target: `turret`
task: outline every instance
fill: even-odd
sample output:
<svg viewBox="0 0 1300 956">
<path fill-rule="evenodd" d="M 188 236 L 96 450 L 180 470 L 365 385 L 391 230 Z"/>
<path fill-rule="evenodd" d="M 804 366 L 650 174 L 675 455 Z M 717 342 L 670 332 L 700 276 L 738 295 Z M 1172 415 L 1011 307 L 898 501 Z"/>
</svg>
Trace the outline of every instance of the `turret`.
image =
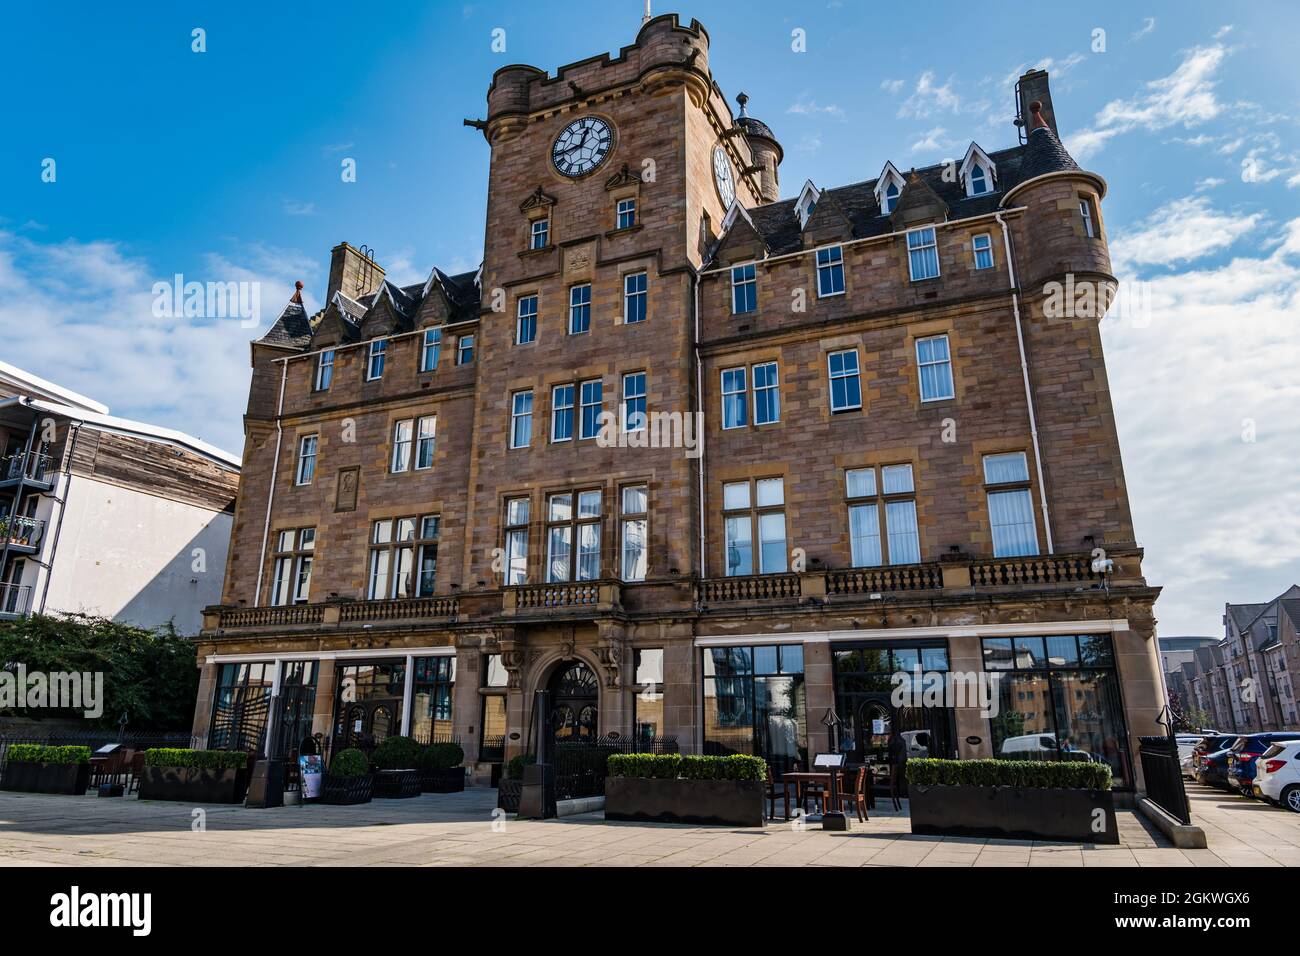
<svg viewBox="0 0 1300 956">
<path fill-rule="evenodd" d="M 765 123 L 747 114 L 748 95 L 742 92 L 736 97 L 741 110 L 734 124 L 743 131 L 756 167 L 760 167 L 759 174 L 760 197 L 765 204 L 779 201 L 779 166 L 783 159 L 783 150 L 769 126 Z"/>
</svg>

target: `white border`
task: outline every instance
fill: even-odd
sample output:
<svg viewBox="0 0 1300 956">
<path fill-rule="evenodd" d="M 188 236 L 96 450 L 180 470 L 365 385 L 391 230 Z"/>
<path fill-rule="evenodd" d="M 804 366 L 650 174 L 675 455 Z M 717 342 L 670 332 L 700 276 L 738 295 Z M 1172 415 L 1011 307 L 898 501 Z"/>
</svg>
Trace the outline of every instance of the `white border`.
<svg viewBox="0 0 1300 956">
<path fill-rule="evenodd" d="M 456 647 L 443 645 L 438 647 L 352 649 L 333 651 L 317 651 L 232 654 L 211 654 L 204 658 L 204 663 L 274 662 L 278 664 L 285 661 L 312 660 L 405 658 L 439 656 L 454 656 L 457 652 Z"/>
</svg>

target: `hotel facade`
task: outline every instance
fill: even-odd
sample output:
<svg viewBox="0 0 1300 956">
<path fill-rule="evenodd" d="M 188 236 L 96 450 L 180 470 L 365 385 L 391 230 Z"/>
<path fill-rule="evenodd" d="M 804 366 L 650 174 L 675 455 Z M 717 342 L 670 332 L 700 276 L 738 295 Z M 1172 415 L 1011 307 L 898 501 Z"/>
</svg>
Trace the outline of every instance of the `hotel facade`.
<svg viewBox="0 0 1300 956">
<path fill-rule="evenodd" d="M 337 749 L 399 733 L 460 741 L 476 780 L 531 744 L 534 693 L 551 690 L 554 733 L 702 753 L 758 753 L 785 769 L 834 744 L 858 758 L 884 755 L 890 731 L 902 731 L 911 753 L 967 758 L 1077 749 L 1112 764 L 1120 788 L 1141 789 L 1137 736 L 1156 732 L 1164 698 L 1152 607 L 1159 591 L 1144 580 L 1128 502 L 1098 326 L 1114 282 L 1102 209 L 1107 183 L 1074 162 L 1059 141 L 1047 73 L 1031 70 L 1006 97 L 1016 108 L 1005 146 L 915 170 L 864 156 L 861 183 L 780 189 L 781 143 L 773 128 L 731 105 L 710 71 L 708 33 L 669 14 L 645 22 L 631 46 L 557 69 L 508 65 L 493 75 L 480 128 L 490 148 L 483 258 L 480 270 L 397 287 L 365 248 L 334 247 L 324 310 L 309 316 L 296 294 L 270 332 L 254 343 L 244 458 L 222 604 L 208 608 L 198 645 L 202 676 L 193 732 L 210 745 L 286 751 L 314 731 Z M 992 701 L 896 697 L 919 675 L 953 675 L 992 690 Z"/>
</svg>

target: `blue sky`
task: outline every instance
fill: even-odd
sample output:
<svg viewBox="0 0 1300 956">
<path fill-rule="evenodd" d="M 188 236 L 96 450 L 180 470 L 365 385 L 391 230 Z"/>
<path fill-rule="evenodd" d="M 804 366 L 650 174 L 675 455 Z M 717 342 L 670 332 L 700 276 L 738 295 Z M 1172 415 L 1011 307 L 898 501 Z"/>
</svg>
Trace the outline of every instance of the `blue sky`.
<svg viewBox="0 0 1300 956">
<path fill-rule="evenodd" d="M 329 248 L 340 240 L 369 244 L 397 281 L 422 280 L 434 264 L 452 272 L 475 267 L 481 254 L 488 147 L 461 119 L 482 116 L 491 72 L 512 61 L 553 68 L 631 42 L 639 25 L 640 2 L 315 4 L 290 10 L 274 4 L 41 5 L 8 11 L 9 133 L 0 154 L 0 310 L 6 360 L 108 403 L 115 413 L 180 428 L 239 452 L 251 330 L 236 321 L 154 317 L 151 284 L 181 272 L 187 279 L 260 282 L 263 328 L 301 278 L 311 300 L 322 296 Z M 654 6 L 701 20 L 711 33 L 714 76 L 730 96 L 743 89 L 786 146 L 782 195 L 793 195 L 807 177 L 826 187 L 875 177 L 887 158 L 903 169 L 961 155 L 972 139 L 990 150 L 1014 144 L 1012 83 L 1030 65 L 1049 68 L 1058 124 L 1076 158 L 1111 182 L 1104 209 L 1118 275 L 1141 282 L 1152 306 L 1148 321 L 1106 320 L 1104 337 L 1135 517 L 1150 579 L 1167 587 L 1158 609 L 1162 633 L 1215 633 L 1223 600 L 1264 601 L 1300 578 L 1300 400 L 1295 329 L 1300 308 L 1300 72 L 1294 68 L 1300 14 L 1291 3 L 1149 3 L 1039 4 L 1032 15 L 980 16 L 997 4 L 933 3 L 890 22 L 881 4 L 756 2 Z M 342 159 L 356 160 L 357 182 L 341 182 Z M 206 30 L 206 52 L 191 51 L 195 27 Z M 806 32 L 806 53 L 791 50 L 793 30 Z M 506 52 L 491 50 L 495 28 L 505 30 Z M 55 160 L 55 182 L 41 181 L 46 158 Z"/>
</svg>

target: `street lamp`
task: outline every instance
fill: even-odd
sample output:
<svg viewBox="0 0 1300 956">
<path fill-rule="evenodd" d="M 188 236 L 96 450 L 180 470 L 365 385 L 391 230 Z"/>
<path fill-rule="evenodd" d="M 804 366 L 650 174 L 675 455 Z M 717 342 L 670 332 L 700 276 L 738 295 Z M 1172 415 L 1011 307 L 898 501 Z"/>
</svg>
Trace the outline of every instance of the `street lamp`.
<svg viewBox="0 0 1300 956">
<path fill-rule="evenodd" d="M 846 757 L 838 751 L 838 731 L 841 721 L 833 707 L 828 708 L 822 719 L 822 723 L 827 727 L 831 746 L 831 753 L 818 755 L 817 764 L 826 768 L 830 778 L 829 789 L 829 797 L 830 807 L 824 811 L 822 819 L 822 829 L 829 831 L 847 831 L 849 827 L 848 819 L 841 809 L 838 791 L 838 777 Z"/>
</svg>

